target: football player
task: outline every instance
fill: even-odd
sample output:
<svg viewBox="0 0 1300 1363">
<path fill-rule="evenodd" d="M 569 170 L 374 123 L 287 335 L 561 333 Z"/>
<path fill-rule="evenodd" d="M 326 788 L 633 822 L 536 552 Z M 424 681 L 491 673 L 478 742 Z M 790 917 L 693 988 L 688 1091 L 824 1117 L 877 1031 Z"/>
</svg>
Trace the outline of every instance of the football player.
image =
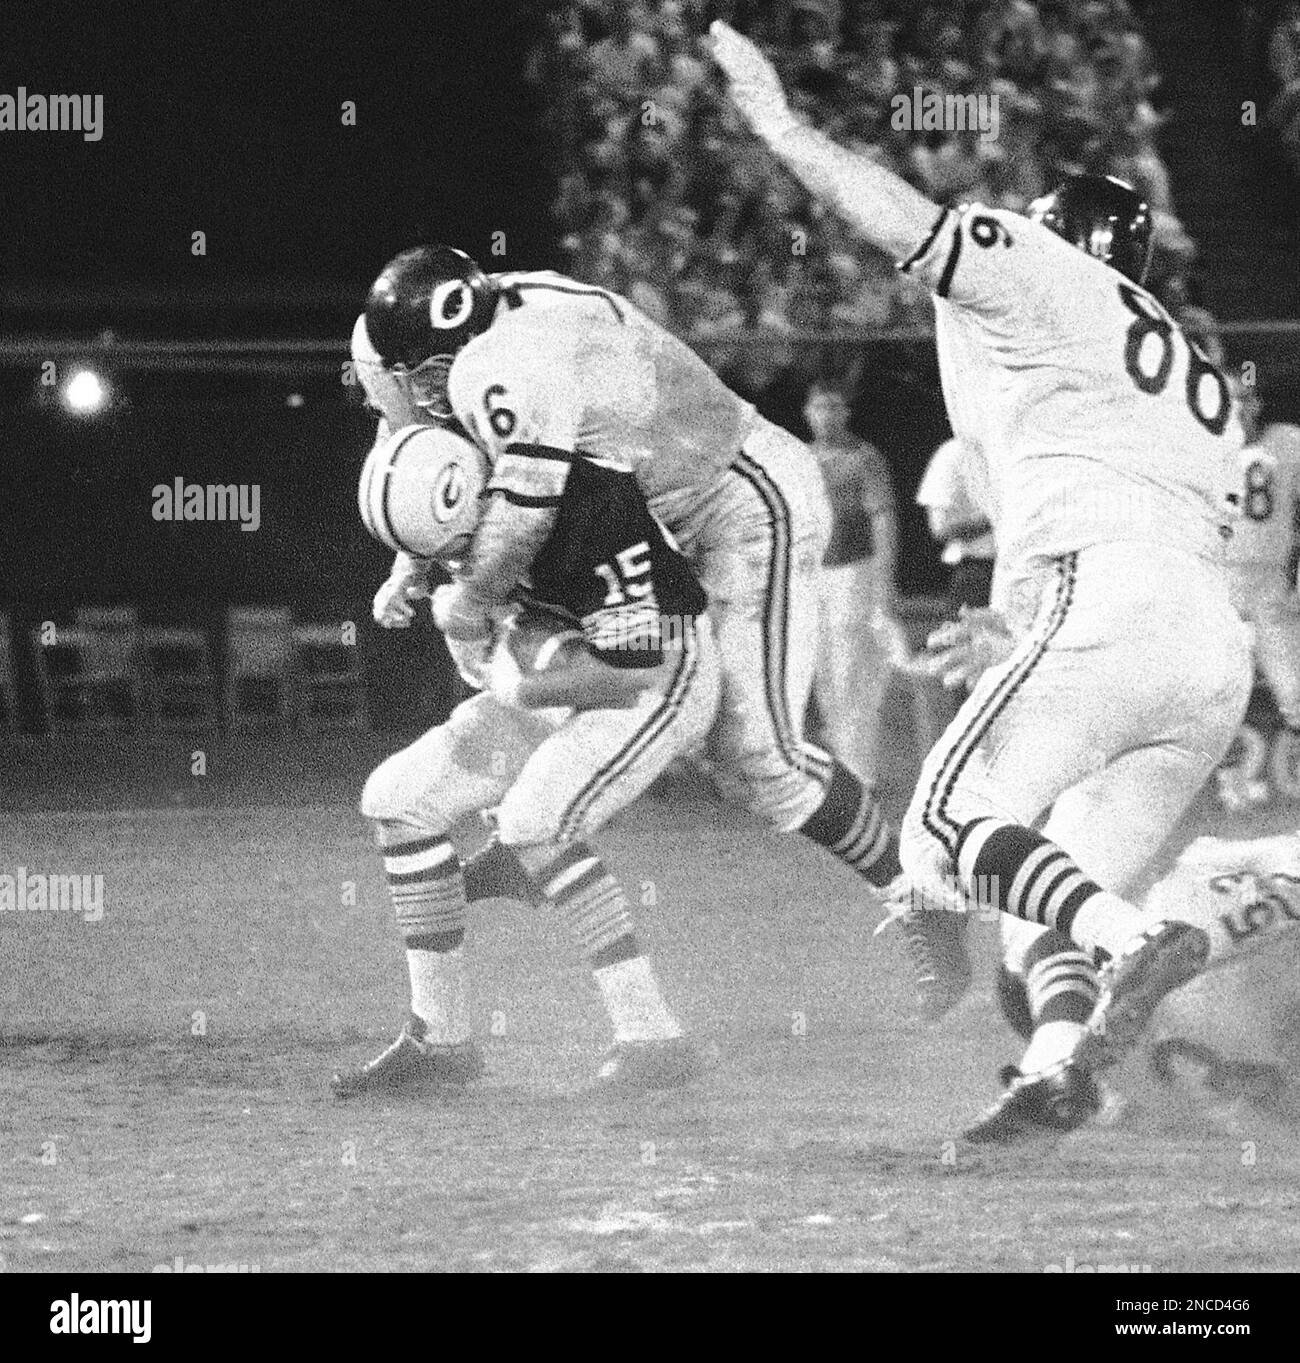
<svg viewBox="0 0 1300 1363">
<path fill-rule="evenodd" d="M 537 550 L 528 576 L 484 622 L 490 641 L 448 639 L 461 673 L 482 692 L 456 707 L 449 719 L 382 764 L 366 782 L 360 809 L 372 821 L 407 954 L 412 1014 L 395 1042 L 374 1060 L 332 1080 L 338 1097 L 466 1083 L 483 1070 L 465 1009 L 464 938 L 468 900 L 502 895 L 553 905 L 564 913 L 592 969 L 613 1026 L 614 1044 L 599 1073 L 602 1084 L 663 1088 L 692 1078 L 699 1064 L 639 947 L 625 891 L 587 837 L 645 790 L 670 762 L 702 741 L 715 720 L 720 667 L 700 585 L 650 514 L 630 470 L 605 459 L 573 458 L 547 537 Z M 435 426 L 415 424 L 395 431 L 368 456 L 358 488 L 362 517 L 371 533 L 400 554 L 459 568 L 478 528 L 491 469 L 475 445 Z M 489 807 L 496 837 L 466 865 L 450 839 L 456 821 Z M 443 586 L 434 596 L 434 619 L 442 622 L 455 587 Z"/>
<path fill-rule="evenodd" d="M 832 531 L 820 574 L 821 609 L 814 691 L 826 732 L 836 750 L 870 780 L 877 774 L 881 714 L 894 659 L 907 651 L 894 611 L 897 522 L 894 492 L 887 462 L 875 447 L 859 439 L 848 427 L 849 407 L 845 392 L 832 384 L 818 383 L 810 387 L 803 412 L 814 437 L 809 447 L 820 465 L 832 512 Z"/>
<path fill-rule="evenodd" d="M 1285 974 L 1298 949 L 1292 929 L 1300 925 L 1300 836 L 1288 833 L 1245 841 L 1206 836 L 1183 848 L 1171 868 L 1143 898 L 1145 912 L 1189 923 L 1208 934 L 1209 947 L 1204 974 L 1166 998 L 1155 1014 L 1149 1054 L 1152 1076 L 1166 1084 L 1183 1071 L 1213 1106 L 1241 1097 L 1268 1111 L 1282 1112 L 1300 1096 L 1290 1085 L 1300 1069 L 1300 994 Z M 997 996 L 1004 1018 L 1030 1045 L 1016 1070 L 1032 1073 L 1034 1054 L 1051 1045 L 1059 1024 L 1093 1007 L 1099 990 L 1097 971 L 1088 953 L 1059 946 L 1051 929 L 1001 914 L 1002 950 Z M 954 685 L 977 684 L 984 672 L 1008 658 L 1018 639 L 1007 619 L 995 610 L 968 614 L 958 625 L 938 629 L 930 640 L 934 661 Z M 926 1016 L 938 1017 L 955 1003 L 971 974 L 968 958 L 943 976 L 950 989 Z M 1087 781 L 1062 799 L 1090 800 Z"/>
<path fill-rule="evenodd" d="M 1034 625 L 1005 661 L 986 672 L 926 762 L 901 835 L 903 869 L 920 890 L 956 878 L 967 897 L 1051 929 L 1080 951 L 1108 956 L 1100 996 L 1087 1018 L 1066 1019 L 1031 1071 L 1014 1075 L 996 1107 L 967 1134 L 977 1139 L 1004 1139 L 1079 1125 L 1098 1109 L 1092 1068 L 1115 1063 L 1135 1042 L 1164 996 L 1199 973 L 1211 945 L 1204 930 L 1178 921 L 1154 921 L 1113 891 L 1146 865 L 1229 745 L 1244 712 L 1250 684 L 1249 643 L 1229 596 L 1222 552 L 1229 465 L 1244 437 L 1227 382 L 1142 286 L 1151 251 L 1150 211 L 1131 187 L 1105 177 L 1077 176 L 1035 205 L 1029 217 L 978 205 L 943 209 L 885 167 L 837 146 L 790 110 L 775 70 L 754 44 L 717 22 L 713 52 L 730 79 L 731 95 L 758 135 L 798 178 L 933 293 L 942 385 L 954 433 L 984 450 L 999 511 L 999 551 L 1015 572 L 1011 594 L 1034 609 Z"/>
<path fill-rule="evenodd" d="M 1300 529 L 1300 428 L 1283 422 L 1260 426 L 1260 401 L 1253 389 L 1234 384 L 1247 438 L 1236 460 L 1236 489 L 1240 518 L 1227 550 L 1237 607 L 1254 628 L 1256 658 L 1286 724 L 1300 728 L 1300 608 L 1297 604 L 1297 533 Z"/>
<path fill-rule="evenodd" d="M 490 622 L 551 534 L 572 468 L 590 457 L 630 468 L 656 519 L 665 526 L 707 593 L 723 676 L 721 709 L 707 749 L 721 785 L 780 830 L 805 834 L 876 887 L 898 876 L 897 846 L 873 793 L 842 761 L 804 740 L 801 730 L 816 658 L 819 574 L 831 517 L 816 465 L 804 444 L 764 419 L 722 382 L 688 347 L 617 294 L 548 272 L 485 274 L 467 255 L 447 247 L 421 247 L 397 255 L 375 281 L 354 331 L 354 357 L 372 403 L 389 426 L 413 419 L 456 421 L 488 459 L 485 510 L 441 614 L 447 636 L 467 656 L 490 647 Z M 377 620 L 389 626 L 409 623 L 414 601 L 428 592 L 428 562 L 418 555 L 400 554 L 374 605 Z M 643 582 L 636 558 L 616 558 L 606 565 L 608 605 L 637 601 Z"/>
</svg>

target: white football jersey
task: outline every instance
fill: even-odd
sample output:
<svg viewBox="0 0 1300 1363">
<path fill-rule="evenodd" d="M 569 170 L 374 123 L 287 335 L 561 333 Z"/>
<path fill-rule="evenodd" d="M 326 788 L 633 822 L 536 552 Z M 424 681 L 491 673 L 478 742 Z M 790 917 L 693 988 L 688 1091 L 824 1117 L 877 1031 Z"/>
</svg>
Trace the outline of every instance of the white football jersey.
<svg viewBox="0 0 1300 1363">
<path fill-rule="evenodd" d="M 937 346 L 944 395 L 955 434 L 980 448 L 988 461 L 998 513 L 998 554 L 1009 561 L 1060 555 L 1102 542 L 1150 542 L 1218 560 L 1232 515 L 1229 502 L 1232 462 L 1244 439 L 1240 421 L 1225 378 L 1194 348 L 1153 295 L 1039 224 L 1014 213 L 973 205 L 943 212 L 929 237 L 899 268 L 928 285 L 935 297 Z"/>
<path fill-rule="evenodd" d="M 573 452 L 633 470 L 655 516 L 671 528 L 716 487 L 757 421 L 753 407 L 733 393 L 686 344 L 659 326 L 620 296 L 548 271 L 494 275 L 503 290 L 503 301 L 493 324 L 458 354 L 449 374 L 449 395 L 454 414 L 495 465 L 490 488 L 523 505 L 548 505 L 562 491 Z"/>
<path fill-rule="evenodd" d="M 1287 595 L 1295 588 L 1297 534 L 1300 529 L 1300 427 L 1276 423 L 1265 428 L 1255 443 L 1242 447 L 1235 461 L 1239 518 L 1227 550 L 1236 604 L 1243 613 L 1251 616 L 1263 601 Z"/>
</svg>

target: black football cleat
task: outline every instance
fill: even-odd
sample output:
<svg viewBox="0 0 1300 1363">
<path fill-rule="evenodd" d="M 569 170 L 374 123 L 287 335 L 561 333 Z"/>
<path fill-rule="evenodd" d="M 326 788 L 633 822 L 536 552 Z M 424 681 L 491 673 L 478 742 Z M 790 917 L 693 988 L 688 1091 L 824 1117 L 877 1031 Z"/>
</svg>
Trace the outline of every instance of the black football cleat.
<svg viewBox="0 0 1300 1363">
<path fill-rule="evenodd" d="M 1080 1128 L 1101 1110 L 1102 1100 L 1097 1084 L 1089 1074 L 1075 1063 L 1067 1061 L 1037 1075 L 1025 1076 L 1013 1066 L 1006 1066 L 999 1075 L 1005 1087 L 1001 1096 L 980 1119 L 965 1130 L 964 1139 L 975 1144 L 1011 1144 L 1050 1135 L 1060 1136 Z"/>
<path fill-rule="evenodd" d="M 1210 937 L 1201 929 L 1181 921 L 1155 923 L 1135 937 L 1102 972 L 1099 998 L 1074 1058 L 1091 1070 L 1111 1067 L 1121 1061 L 1135 1046 L 1164 997 L 1196 977 L 1204 967 L 1210 951 Z"/>
<path fill-rule="evenodd" d="M 395 1041 L 375 1058 L 351 1070 L 336 1072 L 329 1083 L 336 1098 L 345 1099 L 371 1094 L 425 1096 L 450 1088 L 461 1087 L 483 1076 L 485 1068 L 479 1048 L 472 1042 L 440 1046 L 424 1042 L 425 1022 L 413 1013 Z"/>
<path fill-rule="evenodd" d="M 700 1077 L 708 1067 L 696 1043 L 685 1036 L 661 1040 L 617 1042 L 607 1050 L 597 1074 L 595 1091 L 613 1094 L 634 1093 L 683 1087 Z"/>
</svg>

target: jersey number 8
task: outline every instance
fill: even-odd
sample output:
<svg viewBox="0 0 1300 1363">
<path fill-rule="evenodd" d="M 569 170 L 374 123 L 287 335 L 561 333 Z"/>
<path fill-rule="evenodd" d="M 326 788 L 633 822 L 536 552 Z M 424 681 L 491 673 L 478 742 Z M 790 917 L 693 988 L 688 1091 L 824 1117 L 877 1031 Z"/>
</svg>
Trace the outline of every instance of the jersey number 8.
<svg viewBox="0 0 1300 1363">
<path fill-rule="evenodd" d="M 1267 464 L 1261 460 L 1254 460 L 1247 467 L 1245 473 L 1245 496 L 1243 510 L 1246 517 L 1253 522 L 1263 522 L 1271 519 L 1275 508 L 1272 474 Z"/>
<path fill-rule="evenodd" d="M 1141 392 L 1151 395 L 1160 395 L 1168 385 L 1175 357 L 1174 335 L 1176 327 L 1164 309 L 1149 296 L 1124 283 L 1118 288 L 1125 307 L 1136 318 L 1127 333 L 1124 359 L 1126 371 Z M 1189 358 L 1186 382 L 1186 396 L 1189 409 L 1197 421 L 1213 435 L 1220 435 L 1227 426 L 1231 411 L 1231 397 L 1227 382 L 1222 375 L 1189 340 L 1188 345 Z M 1158 339 L 1159 356 L 1153 369 L 1143 366 L 1143 352 L 1149 337 Z M 1217 390 L 1217 402 L 1208 413 L 1203 406 L 1207 383 Z"/>
</svg>

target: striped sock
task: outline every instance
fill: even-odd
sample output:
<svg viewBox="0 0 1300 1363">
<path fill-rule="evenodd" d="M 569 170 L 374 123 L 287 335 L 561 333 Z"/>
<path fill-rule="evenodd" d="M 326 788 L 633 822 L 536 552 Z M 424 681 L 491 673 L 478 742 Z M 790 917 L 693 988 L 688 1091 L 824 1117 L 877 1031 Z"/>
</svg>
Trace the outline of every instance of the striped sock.
<svg viewBox="0 0 1300 1363">
<path fill-rule="evenodd" d="M 449 840 L 437 835 L 397 841 L 396 837 L 381 848 L 390 893 L 405 946 L 411 985 L 412 1011 L 426 1023 L 425 1041 L 434 1044 L 456 1044 L 469 1038 L 462 945 L 465 937 L 466 907 L 460 862 Z"/>
<path fill-rule="evenodd" d="M 587 843 L 579 841 L 571 844 L 537 876 L 545 898 L 562 910 L 584 956 L 595 970 L 638 956 L 639 950 L 625 892 L 596 852 Z"/>
<path fill-rule="evenodd" d="M 1069 1056 L 1093 1011 L 1099 992 L 1098 974 L 1091 955 L 1079 949 L 1057 932 L 1047 932 L 1038 939 L 1027 954 L 1025 986 L 1035 1030 L 1019 1067 L 1024 1074 L 1038 1073 Z"/>
<path fill-rule="evenodd" d="M 1033 944 L 1026 957 L 1026 987 L 1031 1015 L 1036 1026 L 1055 1021 L 1086 1023 L 1092 1014 L 1099 992 L 1098 973 L 1091 954 L 1078 948 L 1058 933 L 1048 931 Z"/>
<path fill-rule="evenodd" d="M 875 886 L 884 887 L 901 873 L 896 840 L 886 821 L 874 791 L 864 786 L 860 780 L 837 760 L 833 760 L 831 779 L 823 802 L 798 831 L 823 847 Z"/>
<path fill-rule="evenodd" d="M 1119 953 L 1144 925 L 1141 913 L 1088 878 L 1070 856 L 1048 838 L 1024 826 L 984 817 L 964 825 L 958 838 L 956 851 L 957 873 L 968 893 L 977 885 L 984 899 L 1010 914 L 1053 929 L 1090 951 L 1099 949 L 1112 956 Z"/>
<path fill-rule="evenodd" d="M 547 900 L 563 910 L 570 928 L 591 968 L 612 1023 L 616 1042 L 658 1040 L 681 1036 L 681 1028 L 663 1000 L 651 964 L 641 953 L 624 890 L 590 845 L 579 842 L 571 844 L 536 876 Z"/>
</svg>

